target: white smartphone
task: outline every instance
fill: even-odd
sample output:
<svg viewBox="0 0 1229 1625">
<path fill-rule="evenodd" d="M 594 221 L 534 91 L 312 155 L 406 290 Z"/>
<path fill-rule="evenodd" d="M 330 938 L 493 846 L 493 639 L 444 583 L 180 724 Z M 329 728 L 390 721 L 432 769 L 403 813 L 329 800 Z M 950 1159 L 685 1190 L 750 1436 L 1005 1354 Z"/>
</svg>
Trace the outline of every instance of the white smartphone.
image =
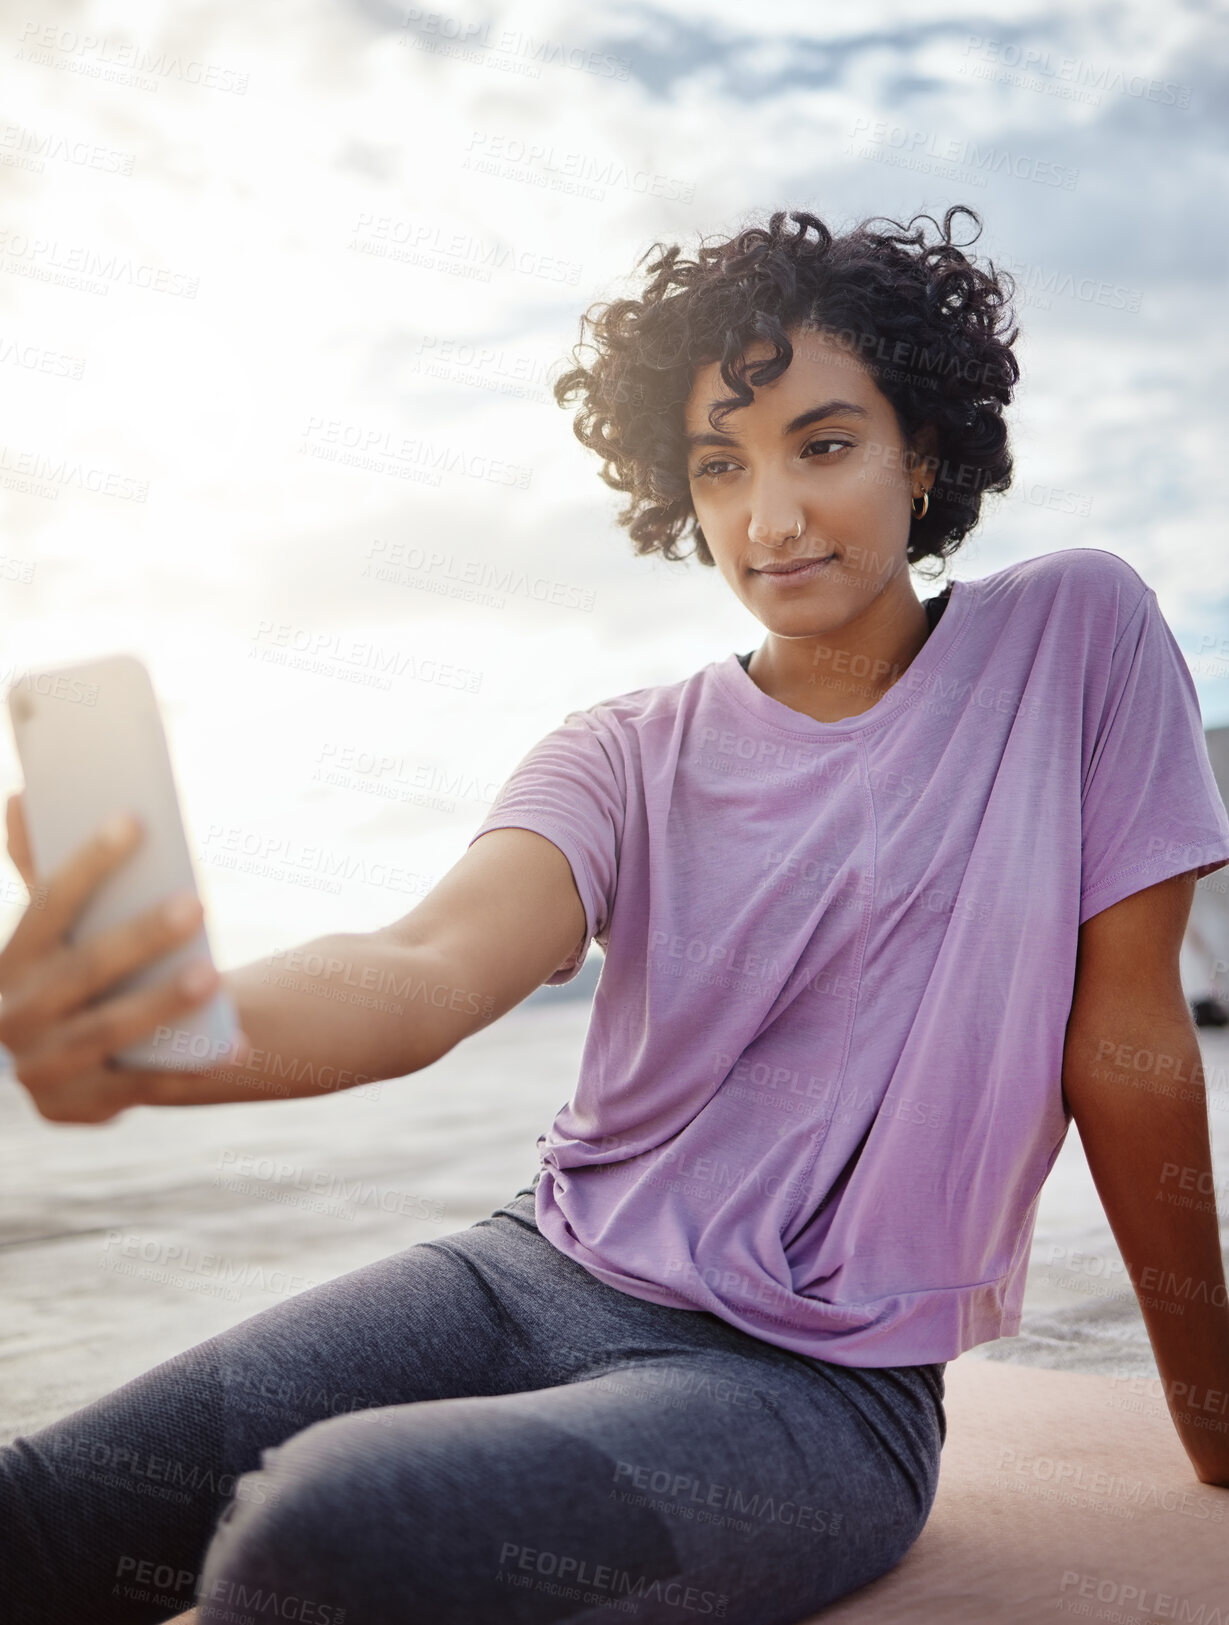
<svg viewBox="0 0 1229 1625">
<path fill-rule="evenodd" d="M 96 888 L 69 931 L 69 942 L 80 942 L 153 907 L 178 890 L 200 893 L 186 838 L 167 741 L 148 671 L 134 655 L 119 654 L 75 665 L 21 674 L 8 689 L 8 711 L 25 780 L 24 803 L 31 851 L 37 873 L 44 879 L 116 813 L 134 812 L 144 826 L 141 840 L 126 860 Z M 221 986 L 212 998 L 115 1053 L 114 1059 L 130 1067 L 190 1071 L 216 1064 L 238 1037 L 238 1014 L 229 991 Z M 189 961 L 212 958 L 204 923 L 196 936 L 110 985 L 102 998 L 169 980 Z"/>
</svg>

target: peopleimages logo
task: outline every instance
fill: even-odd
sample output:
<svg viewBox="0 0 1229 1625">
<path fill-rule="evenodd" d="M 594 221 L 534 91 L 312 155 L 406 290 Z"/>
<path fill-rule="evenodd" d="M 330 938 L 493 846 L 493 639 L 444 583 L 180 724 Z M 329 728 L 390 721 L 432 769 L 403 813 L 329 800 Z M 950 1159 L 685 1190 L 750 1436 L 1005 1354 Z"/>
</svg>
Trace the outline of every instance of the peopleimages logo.
<svg viewBox="0 0 1229 1625">
<path fill-rule="evenodd" d="M 119 83 L 131 83 L 156 90 L 160 82 L 171 79 L 203 88 L 245 95 L 250 77 L 227 66 L 194 58 L 186 58 L 106 35 L 83 32 L 55 24 L 28 21 L 22 29 L 16 58 L 59 67 L 70 67 L 89 76 Z"/>
<path fill-rule="evenodd" d="M 501 1576 L 530 1586 L 538 1576 L 537 1589 L 553 1591 L 563 1586 L 565 1596 L 586 1586 L 594 1600 L 600 1603 L 610 1596 L 635 1597 L 639 1602 L 653 1601 L 718 1618 L 725 1618 L 729 1596 L 679 1582 L 641 1575 L 609 1565 L 595 1564 L 586 1558 L 504 1542 L 500 1549 L 499 1570 Z"/>
<path fill-rule="evenodd" d="M 896 153 L 907 166 L 929 168 L 929 163 L 957 166 L 982 185 L 986 175 L 1001 175 L 1067 190 L 1075 190 L 1080 172 L 1068 166 L 1001 147 L 989 146 L 970 139 L 860 117 L 855 120 L 850 135 L 850 146 L 861 138 L 863 146 L 856 156 L 869 157 Z"/>
<path fill-rule="evenodd" d="M 74 277 L 85 280 L 85 291 L 107 293 L 113 284 L 169 295 L 196 299 L 200 279 L 185 273 L 138 263 L 110 252 L 104 252 L 85 244 L 61 244 L 60 239 L 34 236 L 14 227 L 0 226 L 0 256 L 8 262 L 3 268 L 11 274 L 24 274 L 40 280 L 71 283 Z"/>
<path fill-rule="evenodd" d="M 979 77 L 991 78 L 1044 92 L 1060 99 L 1099 105 L 1104 95 L 1110 93 L 1185 109 L 1191 107 L 1192 87 L 1175 82 L 1158 80 L 1110 66 L 1060 54 L 1049 48 L 969 35 L 966 40 L 965 57 L 979 56 L 991 69 L 975 69 L 966 61 L 959 71 Z"/>
</svg>

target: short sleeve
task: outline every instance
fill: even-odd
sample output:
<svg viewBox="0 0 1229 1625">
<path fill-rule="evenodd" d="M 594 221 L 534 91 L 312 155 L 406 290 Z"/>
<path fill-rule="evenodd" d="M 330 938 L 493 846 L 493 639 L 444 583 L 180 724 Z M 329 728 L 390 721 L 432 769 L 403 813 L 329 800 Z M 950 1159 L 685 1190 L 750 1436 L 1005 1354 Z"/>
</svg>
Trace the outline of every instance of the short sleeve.
<svg viewBox="0 0 1229 1625">
<path fill-rule="evenodd" d="M 529 828 L 553 842 L 567 857 L 585 913 L 585 935 L 565 961 L 546 980 L 546 985 L 559 985 L 574 979 L 585 959 L 592 940 L 605 940 L 615 893 L 626 802 L 626 770 L 615 731 L 591 710 L 570 712 L 562 724 L 546 735 L 525 754 L 502 786 L 487 816 L 467 844 L 490 830 L 505 827 Z"/>
<path fill-rule="evenodd" d="M 1083 787 L 1080 923 L 1129 895 L 1184 871 L 1205 875 L 1229 862 L 1229 817 L 1211 767 L 1195 685 L 1179 647 L 1161 612 L 1154 589 L 1146 588 L 1115 645 Z"/>
</svg>

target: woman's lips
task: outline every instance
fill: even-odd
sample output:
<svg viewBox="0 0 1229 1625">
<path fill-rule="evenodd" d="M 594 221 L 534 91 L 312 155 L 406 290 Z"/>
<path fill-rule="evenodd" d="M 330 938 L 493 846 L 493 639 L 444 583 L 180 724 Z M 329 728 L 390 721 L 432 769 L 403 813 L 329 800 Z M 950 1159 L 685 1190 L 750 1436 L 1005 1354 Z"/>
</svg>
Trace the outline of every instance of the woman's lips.
<svg viewBox="0 0 1229 1625">
<path fill-rule="evenodd" d="M 776 583 L 792 583 L 805 581 L 813 578 L 835 559 L 835 555 L 829 555 L 821 558 L 797 562 L 787 567 L 778 567 L 755 570 L 764 580 Z"/>
</svg>

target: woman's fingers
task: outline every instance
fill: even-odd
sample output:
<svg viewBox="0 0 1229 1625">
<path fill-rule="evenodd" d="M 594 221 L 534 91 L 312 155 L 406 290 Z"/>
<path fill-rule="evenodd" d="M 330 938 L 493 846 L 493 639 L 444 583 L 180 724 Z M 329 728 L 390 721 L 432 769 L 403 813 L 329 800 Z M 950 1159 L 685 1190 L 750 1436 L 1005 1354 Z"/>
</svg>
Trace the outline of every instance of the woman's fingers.
<svg viewBox="0 0 1229 1625">
<path fill-rule="evenodd" d="M 60 1021 L 46 1040 L 12 1044 L 0 1037 L 14 1051 L 16 1076 L 38 1102 L 38 1096 L 61 1090 L 65 1084 L 102 1065 L 109 1055 L 131 1043 L 152 1035 L 159 1026 L 171 1026 L 188 1012 L 212 997 L 221 981 L 218 972 L 207 961 L 198 959 L 164 982 L 126 994 L 117 995 L 96 1006 L 86 1008 Z"/>
<path fill-rule="evenodd" d="M 131 1073 L 115 1071 L 100 1066 L 75 1076 L 65 1083 L 32 1095 L 33 1102 L 40 1115 L 49 1121 L 70 1124 L 100 1124 L 111 1120 L 129 1107 L 141 1103 L 134 1077 Z"/>
<path fill-rule="evenodd" d="M 149 1105 L 216 1104 L 264 1099 L 258 1084 L 258 1073 L 230 1072 L 230 1067 L 241 1066 L 252 1050 L 246 1034 L 240 1034 L 240 1040 L 213 1065 L 193 1072 L 128 1067 L 110 1060 L 44 1089 L 35 1098 L 36 1107 L 46 1120 L 68 1124 L 102 1124 L 134 1106 Z M 218 1082 L 203 1099 L 202 1081 L 216 1077 Z"/>
<path fill-rule="evenodd" d="M 12 935 L 0 953 L 0 978 L 7 969 L 36 959 L 62 941 L 85 902 L 107 876 L 130 855 L 143 835 L 135 819 L 123 827 L 113 820 L 75 850 L 49 877 L 34 877 L 38 895 L 24 913 Z M 23 861 L 29 861 L 29 846 L 25 839 L 24 818 L 18 817 L 15 831 Z M 9 991 L 1 978 L 0 991 Z"/>
<path fill-rule="evenodd" d="M 0 1007 L 0 1041 L 15 1051 L 36 1043 L 44 1030 L 152 959 L 196 937 L 203 917 L 203 906 L 193 894 L 185 893 L 120 924 L 81 944 L 63 945 L 47 953 Z M 88 1034 L 100 1020 L 106 1020 L 110 1002 L 99 1011 L 83 1011 L 80 1018 Z"/>
<path fill-rule="evenodd" d="M 9 852 L 32 898 L 0 955 L 0 1041 L 12 1054 L 13 1072 L 43 1116 L 55 1122 L 103 1123 L 134 1104 L 184 1101 L 202 1096 L 183 1073 L 122 1066 L 113 1059 L 117 1051 L 156 1035 L 158 1028 L 182 1026 L 186 1015 L 216 995 L 221 979 L 206 957 L 197 956 L 174 973 L 168 968 L 153 986 L 122 987 L 129 977 L 199 936 L 204 912 L 199 898 L 190 890 L 81 942 L 66 940 L 84 905 L 107 878 L 130 857 L 144 835 L 137 819 L 115 820 L 82 844 L 48 878 L 37 875 L 32 860 L 21 794 L 9 797 L 6 812 Z M 217 1077 L 226 1077 L 226 1062 L 236 1054 L 234 1046 L 218 1058 Z M 229 1099 L 251 1099 L 232 1082 Z"/>
</svg>

